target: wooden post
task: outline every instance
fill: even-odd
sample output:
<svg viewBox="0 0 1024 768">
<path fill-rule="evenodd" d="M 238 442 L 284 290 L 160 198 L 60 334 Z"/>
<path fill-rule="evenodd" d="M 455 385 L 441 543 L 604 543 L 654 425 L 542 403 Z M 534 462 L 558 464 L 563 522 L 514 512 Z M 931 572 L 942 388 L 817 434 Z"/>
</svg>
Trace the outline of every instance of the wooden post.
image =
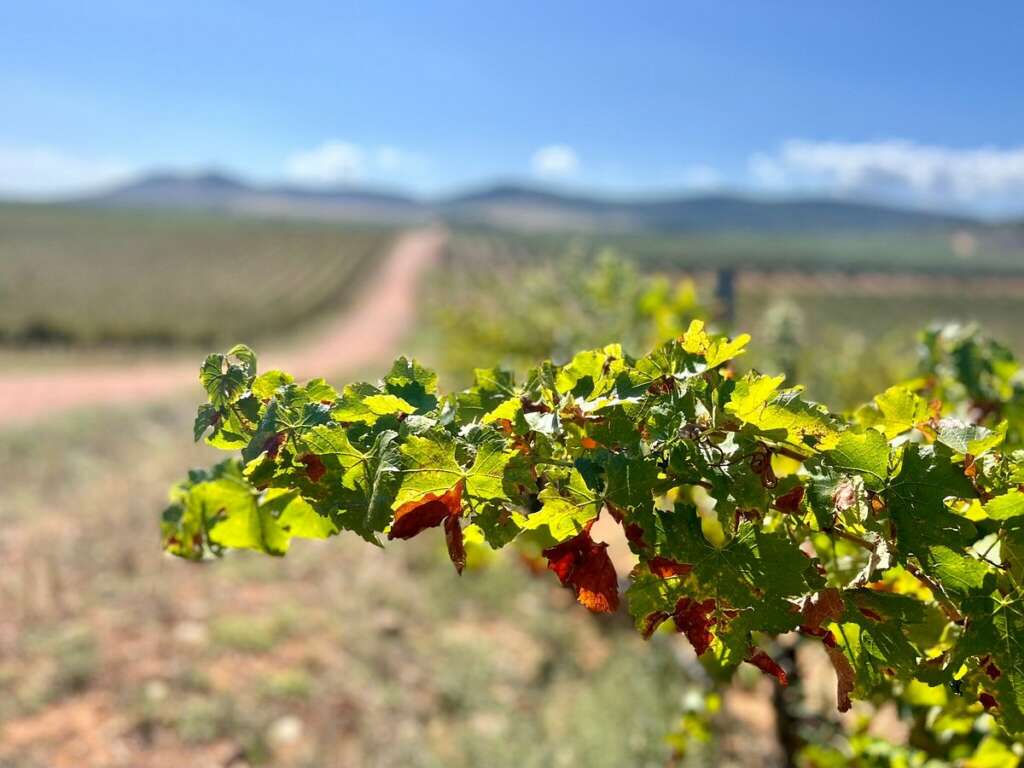
<svg viewBox="0 0 1024 768">
<path fill-rule="evenodd" d="M 732 268 L 719 268 L 716 274 L 715 298 L 716 302 L 716 318 L 724 330 L 731 330 L 734 326 L 736 315 L 736 306 L 735 287 L 736 271 Z"/>
</svg>

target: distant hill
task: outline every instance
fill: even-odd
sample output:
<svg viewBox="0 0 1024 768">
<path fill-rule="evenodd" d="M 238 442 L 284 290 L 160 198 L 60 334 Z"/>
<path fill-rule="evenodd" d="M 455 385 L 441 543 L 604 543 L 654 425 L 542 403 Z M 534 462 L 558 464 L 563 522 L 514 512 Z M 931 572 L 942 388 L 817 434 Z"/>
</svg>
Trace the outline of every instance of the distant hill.
<svg viewBox="0 0 1024 768">
<path fill-rule="evenodd" d="M 103 207 L 124 208 L 211 210 L 245 214 L 294 216 L 381 222 L 394 221 L 402 222 L 423 219 L 431 215 L 430 209 L 411 197 L 372 189 L 349 187 L 327 189 L 286 186 L 255 186 L 221 173 L 206 173 L 197 175 L 173 174 L 153 174 L 104 192 L 75 200 L 76 204 Z"/>
<path fill-rule="evenodd" d="M 810 234 L 839 232 L 940 231 L 979 226 L 980 222 L 969 217 L 823 198 L 773 200 L 721 194 L 638 200 L 620 200 L 560 194 L 512 185 L 501 185 L 449 199 L 442 204 L 441 210 L 453 219 L 535 230 L 563 228 L 588 230 L 641 231 L 720 234 L 725 232 Z"/>
<path fill-rule="evenodd" d="M 531 231 L 640 232 L 712 234 L 730 233 L 819 234 L 847 232 L 940 232 L 987 226 L 970 217 L 826 198 L 768 199 L 723 194 L 621 199 L 557 192 L 513 184 L 497 185 L 429 202 L 401 193 L 349 186 L 329 189 L 288 186 L 256 186 L 219 172 L 195 175 L 154 174 L 101 193 L 76 200 L 77 204 L 105 207 L 203 209 L 258 215 L 275 215 L 383 222 L 408 223 L 440 216 L 452 222 Z"/>
<path fill-rule="evenodd" d="M 216 173 L 207 173 L 200 175 L 152 174 L 115 188 L 86 197 L 82 201 L 95 206 L 123 207 L 219 209 L 230 206 L 238 197 L 252 191 L 248 186 L 228 176 Z"/>
</svg>

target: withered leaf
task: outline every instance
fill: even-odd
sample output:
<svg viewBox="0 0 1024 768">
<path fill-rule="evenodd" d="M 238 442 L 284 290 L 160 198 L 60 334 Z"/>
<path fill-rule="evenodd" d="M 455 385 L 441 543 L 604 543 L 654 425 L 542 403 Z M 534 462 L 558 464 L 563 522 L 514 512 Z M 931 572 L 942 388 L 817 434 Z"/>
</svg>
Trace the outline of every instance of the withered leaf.
<svg viewBox="0 0 1024 768">
<path fill-rule="evenodd" d="M 449 556 L 459 575 L 464 570 L 466 563 L 466 553 L 460 517 L 457 513 L 445 517 L 444 524 L 445 535 Z"/>
<path fill-rule="evenodd" d="M 833 643 L 825 643 L 825 650 L 837 674 L 837 707 L 840 712 L 847 712 L 851 706 L 850 695 L 853 691 L 855 683 L 856 673 L 845 653 Z"/>
<path fill-rule="evenodd" d="M 772 508 L 785 513 L 795 514 L 800 512 L 800 506 L 805 494 L 805 488 L 801 485 L 797 485 L 789 491 L 776 498 L 772 505 Z"/>
<path fill-rule="evenodd" d="M 756 667 L 766 674 L 776 678 L 782 686 L 788 685 L 788 676 L 781 666 L 764 651 L 760 649 L 752 648 L 744 660 Z"/>
<path fill-rule="evenodd" d="M 563 586 L 570 586 L 574 591 L 579 602 L 593 612 L 614 612 L 618 607 L 619 602 L 617 574 L 607 552 L 607 544 L 592 541 L 589 523 L 578 535 L 541 552 L 548 561 L 548 568 L 556 574 Z"/>
<path fill-rule="evenodd" d="M 827 621 L 837 621 L 841 619 L 845 610 L 845 605 L 840 591 L 834 587 L 824 589 L 807 597 L 802 607 L 803 624 L 812 628 L 818 628 Z"/>
<path fill-rule="evenodd" d="M 463 485 L 461 481 L 443 494 L 429 493 L 419 499 L 405 503 L 396 510 L 393 523 L 388 534 L 388 539 L 409 539 L 426 529 L 438 526 L 450 516 L 458 516 L 461 512 L 461 498 Z"/>
<path fill-rule="evenodd" d="M 715 608 L 716 604 L 715 600 L 710 599 L 699 602 L 683 596 L 676 604 L 673 616 L 677 629 L 687 637 L 698 657 L 707 651 L 715 638 L 710 628 L 715 621 L 711 615 Z"/>
<path fill-rule="evenodd" d="M 326 472 L 326 468 L 319 457 L 314 454 L 305 454 L 300 458 L 300 462 L 306 466 L 306 474 L 313 483 L 318 483 Z"/>
<path fill-rule="evenodd" d="M 693 569 L 692 565 L 685 563 L 681 563 L 669 558 L 661 556 L 656 556 L 649 559 L 647 563 L 649 569 L 651 573 L 661 578 L 669 578 L 688 575 Z"/>
</svg>

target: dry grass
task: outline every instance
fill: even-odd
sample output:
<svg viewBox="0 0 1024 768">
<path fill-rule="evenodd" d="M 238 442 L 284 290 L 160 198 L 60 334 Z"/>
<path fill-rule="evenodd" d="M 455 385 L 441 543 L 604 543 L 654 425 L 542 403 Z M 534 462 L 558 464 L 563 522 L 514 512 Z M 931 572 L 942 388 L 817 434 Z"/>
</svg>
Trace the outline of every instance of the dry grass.
<svg viewBox="0 0 1024 768">
<path fill-rule="evenodd" d="M 210 459 L 206 449 L 189 447 L 188 406 L 172 405 L 139 412 L 99 413 L 0 438 L 0 487 L 4 487 L 0 545 L 0 766 L 23 768 L 267 765 L 284 766 L 663 766 L 667 754 L 662 735 L 670 729 L 686 685 L 671 638 L 645 645 L 619 619 L 598 620 L 572 604 L 569 594 L 504 557 L 458 579 L 444 558 L 440 541 L 428 536 L 385 552 L 348 538 L 298 545 L 285 560 L 239 554 L 218 562 L 196 565 L 165 558 L 158 551 L 157 516 L 166 487 L 185 465 Z"/>
</svg>

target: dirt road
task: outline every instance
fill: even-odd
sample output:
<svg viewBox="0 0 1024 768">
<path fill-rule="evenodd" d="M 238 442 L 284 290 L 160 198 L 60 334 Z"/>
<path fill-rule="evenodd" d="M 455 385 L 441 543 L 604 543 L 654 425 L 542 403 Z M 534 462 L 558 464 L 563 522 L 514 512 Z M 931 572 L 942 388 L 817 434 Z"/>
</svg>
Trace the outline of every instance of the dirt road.
<svg viewBox="0 0 1024 768">
<path fill-rule="evenodd" d="M 279 367 L 299 377 L 345 373 L 392 358 L 403 334 L 411 327 L 414 317 L 416 292 L 424 272 L 438 260 L 445 236 L 440 228 L 426 228 L 401 235 L 374 275 L 370 276 L 362 294 L 350 307 L 307 339 L 285 348 L 259 350 L 261 371 Z M 0 372 L 0 427 L 54 416 L 71 409 L 109 405 L 135 404 L 155 400 L 194 388 L 198 397 L 198 357 L 195 361 L 48 370 L 44 372 L 20 371 L 6 375 Z"/>
</svg>

